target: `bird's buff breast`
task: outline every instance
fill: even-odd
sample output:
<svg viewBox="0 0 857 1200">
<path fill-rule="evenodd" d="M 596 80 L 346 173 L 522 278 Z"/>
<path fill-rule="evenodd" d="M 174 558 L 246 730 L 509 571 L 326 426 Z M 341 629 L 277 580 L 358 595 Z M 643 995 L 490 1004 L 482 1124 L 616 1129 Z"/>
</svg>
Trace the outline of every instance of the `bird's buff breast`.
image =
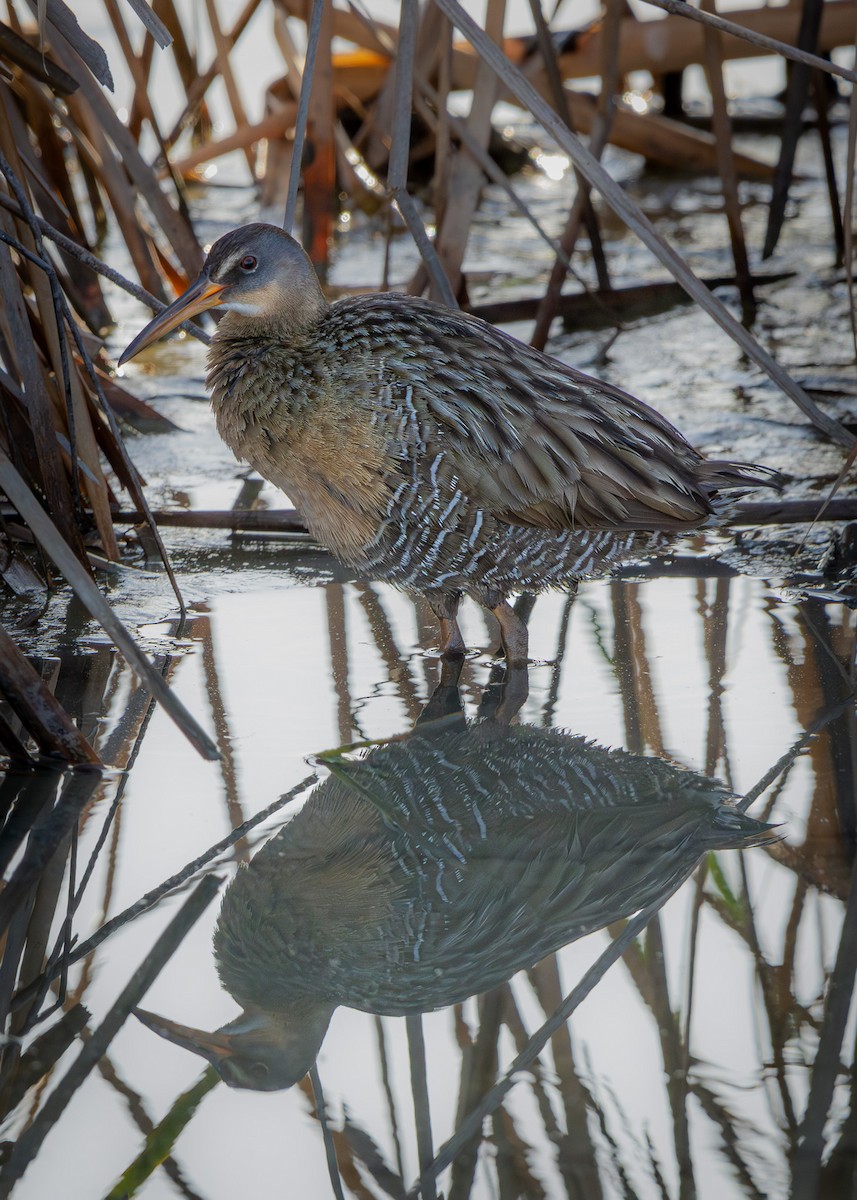
<svg viewBox="0 0 857 1200">
<path fill-rule="evenodd" d="M 355 405 L 343 405 L 323 375 L 294 365 L 233 355 L 212 361 L 208 379 L 218 433 L 237 456 L 286 493 L 297 507 L 313 536 L 349 565 L 360 565 L 365 559 L 365 548 L 372 542 L 389 503 L 384 445 L 368 417 Z"/>
</svg>

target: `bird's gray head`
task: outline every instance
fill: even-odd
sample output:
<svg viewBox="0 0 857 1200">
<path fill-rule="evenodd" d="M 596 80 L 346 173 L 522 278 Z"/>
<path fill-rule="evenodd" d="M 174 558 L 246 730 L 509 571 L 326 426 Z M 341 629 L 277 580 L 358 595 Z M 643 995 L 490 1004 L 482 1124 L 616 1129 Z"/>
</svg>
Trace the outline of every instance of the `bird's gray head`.
<svg viewBox="0 0 857 1200">
<path fill-rule="evenodd" d="M 297 241 L 279 227 L 263 223 L 253 223 L 234 230 L 220 238 L 212 247 L 197 280 L 173 303 L 143 329 L 125 350 L 119 360 L 120 365 L 189 318 L 213 306 L 233 315 L 230 325 L 233 332 L 252 332 L 256 330 L 298 330 L 309 327 L 323 313 L 326 303 L 311 262 Z"/>
<path fill-rule="evenodd" d="M 320 291 L 315 272 L 307 255 L 297 241 L 279 227 L 262 223 L 254 223 L 232 231 L 219 239 L 212 247 L 202 272 L 213 285 L 223 289 L 218 294 L 218 306 L 225 311 L 255 318 L 266 318 L 286 312 L 301 313 Z"/>
</svg>

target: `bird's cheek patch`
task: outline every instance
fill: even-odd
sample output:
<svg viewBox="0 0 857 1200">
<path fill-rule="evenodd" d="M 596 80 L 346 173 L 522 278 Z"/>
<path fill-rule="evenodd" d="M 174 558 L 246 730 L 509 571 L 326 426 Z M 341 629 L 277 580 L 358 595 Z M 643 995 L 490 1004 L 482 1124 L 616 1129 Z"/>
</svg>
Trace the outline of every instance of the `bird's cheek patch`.
<svg viewBox="0 0 857 1200">
<path fill-rule="evenodd" d="M 247 300 L 222 301 L 219 307 L 224 311 L 237 313 L 247 316 L 261 316 L 265 311 L 264 305 Z"/>
<path fill-rule="evenodd" d="M 282 290 L 275 284 L 265 284 L 255 287 L 249 286 L 249 280 L 244 280 L 240 285 L 230 286 L 224 294 L 220 307 L 222 310 L 234 312 L 249 317 L 275 317 L 283 307 Z"/>
</svg>

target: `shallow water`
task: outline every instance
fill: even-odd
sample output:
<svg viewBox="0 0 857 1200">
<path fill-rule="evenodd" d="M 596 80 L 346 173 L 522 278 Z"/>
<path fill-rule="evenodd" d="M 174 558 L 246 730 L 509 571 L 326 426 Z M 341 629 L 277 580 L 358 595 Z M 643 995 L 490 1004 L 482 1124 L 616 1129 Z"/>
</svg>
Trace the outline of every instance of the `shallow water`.
<svg viewBox="0 0 857 1200">
<path fill-rule="evenodd" d="M 526 687 L 493 657 L 497 632 L 473 606 L 463 610 L 469 655 L 457 682 L 441 672 L 428 608 L 377 583 L 352 579 L 323 553 L 298 540 L 165 531 L 191 614 L 181 629 L 163 576 L 138 558 L 105 584 L 113 603 L 219 743 L 220 763 L 201 761 L 84 614 L 58 597 L 28 630 L 29 601 L 3 611 L 113 772 L 8 774 L 0 787 L 7 932 L 0 999 L 12 1035 L 0 1067 L 5 1163 L 0 1193 L 24 1197 L 333 1196 L 317 1099 L 308 1078 L 283 1091 L 226 1088 L 210 1066 L 113 1007 L 202 878 L 217 878 L 220 894 L 175 941 L 158 976 L 125 999 L 165 1019 L 213 1032 L 242 1011 L 220 982 L 212 942 L 227 887 L 257 887 L 253 920 L 233 919 L 239 945 L 261 944 L 239 972 L 220 964 L 234 991 L 278 1010 L 274 1031 L 296 1030 L 282 1062 L 300 1073 L 313 1060 L 306 997 L 334 1010 L 316 1064 L 346 1195 L 401 1197 L 464 1123 L 437 1192 L 452 1197 L 853 1197 L 855 1180 L 854 987 L 855 617 L 818 572 L 833 534 L 819 525 L 797 559 L 785 556 L 801 536 L 686 539 L 665 560 L 537 599 L 529 617 L 532 662 Z M 763 461 L 787 471 L 790 496 L 822 494 L 839 472 L 842 453 L 818 440 L 789 402 L 697 310 L 683 308 L 628 326 L 604 356 L 605 334 L 556 330 L 554 352 L 643 396 L 710 452 Z M 855 404 L 844 285 L 832 266 L 815 149 L 803 140 L 798 205 L 771 270 L 796 269 L 796 277 L 767 289 L 756 327 L 798 377 L 814 380 L 830 412 L 848 420 Z M 154 350 L 127 373 L 180 431 L 130 439 L 154 505 L 229 508 L 245 474 L 215 437 L 202 386 L 203 349 L 180 339 Z M 680 180 L 646 176 L 629 156 L 610 164 L 703 274 L 728 271 L 716 196 Z M 533 293 L 548 250 L 490 188 L 467 259 L 474 300 Z M 333 282 L 346 288 L 380 275 L 380 238 L 358 218 L 334 265 Z M 778 837 L 742 850 L 718 807 L 725 789 L 750 799 L 749 815 L 777 826 Z M 663 276 L 644 250 L 606 219 L 616 283 Z M 231 189 L 197 198 L 210 236 L 256 214 L 249 193 Z M 518 183 L 554 233 L 568 204 L 569 181 L 534 173 Z M 620 962 L 604 964 L 641 906 L 664 904 Z M 116 351 L 136 332 L 145 314 L 117 296 Z M 765 189 L 745 187 L 747 234 L 759 244 Z M 532 1037 L 570 994 L 575 1008 L 538 1053 Z M 506 1091 L 480 1121 L 467 1118 L 521 1053 Z M 247 1078 L 267 1087 L 277 1074 L 258 1048 L 247 1056 Z M 106 1050 L 76 1084 L 87 1043 L 105 1032 Z M 393 250 L 393 279 L 405 279 L 413 262 L 404 242 Z M 265 486 L 260 503 L 281 508 L 284 499 Z"/>
<path fill-rule="evenodd" d="M 120 768 L 136 744 L 134 768 L 104 780 L 85 804 L 75 845 L 75 888 L 101 845 L 71 926 L 80 941 L 303 781 L 301 799 L 323 778 L 306 812 L 325 806 L 332 765 L 359 818 L 335 825 L 342 862 L 330 851 L 312 878 L 312 854 L 288 852 L 246 936 L 271 948 L 250 974 L 279 979 L 277 893 L 298 925 L 288 955 L 297 990 L 319 988 L 332 959 L 363 972 L 379 951 L 361 925 L 379 921 L 364 873 L 384 875 L 376 857 L 359 867 L 365 821 L 405 828 L 404 795 L 442 840 L 417 832 L 410 853 L 421 863 L 434 921 L 451 930 L 452 952 L 395 930 L 383 954 L 412 962 L 408 985 L 376 1004 L 385 1012 L 422 993 L 415 970 L 457 993 L 484 987 L 498 960 L 531 967 L 547 920 L 543 894 L 567 891 L 553 944 L 593 926 L 580 914 L 587 902 L 610 928 L 575 941 L 501 987 L 423 1017 L 424 1055 L 410 1072 L 407 1019 L 336 1007 L 317 1065 L 343 1174 L 360 1196 L 401 1193 L 418 1175 L 417 1121 L 437 1149 L 622 928 L 620 921 L 679 881 L 703 852 L 706 865 L 677 892 L 623 962 L 612 966 L 537 1060 L 516 1073 L 513 1087 L 439 1187 L 448 1195 L 657 1196 L 663 1179 L 669 1195 L 787 1195 L 798 1145 L 795 1196 L 850 1196 L 853 1020 L 834 1028 L 835 996 L 847 1014 L 857 959 L 845 913 L 850 901 L 854 827 L 853 708 L 845 703 L 855 639 L 853 617 L 839 606 L 781 601 L 762 580 L 708 577 L 698 557 L 682 564 L 704 576 L 583 584 L 577 597 L 542 596 L 530 616 L 534 657 L 527 698 L 500 691 L 498 666 L 483 652 L 465 662 L 458 693 L 470 730 L 422 736 L 434 755 L 414 773 L 407 740 L 371 752 L 352 782 L 328 753 L 308 766 L 306 756 L 357 741 L 388 742 L 410 732 L 439 680 L 424 608 L 380 585 L 305 582 L 282 561 L 278 586 L 218 594 L 192 621 L 168 677 L 180 696 L 217 731 L 222 763 L 204 764 L 158 710 L 144 727 L 147 703 L 111 650 L 63 654 L 59 679 L 73 682 L 97 744 Z M 282 1092 L 238 1091 L 200 1076 L 201 1062 L 130 1017 L 88 1080 L 69 1098 L 15 1192 L 30 1197 L 106 1195 L 136 1159 L 151 1122 L 167 1122 L 167 1161 L 141 1184 L 142 1195 L 332 1195 L 321 1134 L 307 1082 Z M 211 946 L 220 900 L 208 906 L 140 1002 L 148 1011 L 212 1031 L 241 1011 L 219 984 Z M 126 924 L 68 969 L 65 1005 L 85 1003 L 94 1030 L 179 907 L 197 872 L 177 892 Z M 767 781 L 749 812 L 779 826 L 784 840 L 745 850 L 713 849 L 686 814 L 687 768 L 722 780 L 740 795 Z M 29 949 L 60 934 L 70 848 L 63 840 L 46 875 L 28 926 Z M 451 739 L 493 731 L 508 739 L 521 725 L 534 731 L 517 768 L 511 752 L 486 785 L 494 751 L 471 745 L 472 775 L 456 773 Z M 214 861 L 227 882 L 301 803 L 295 800 Z M 616 747 L 668 762 L 661 806 L 638 817 L 646 764 L 624 772 Z M 81 1051 L 77 1042 L 8 1120 L 7 1138 L 23 1130 Z M 565 774 L 545 783 L 548 729 L 576 735 L 551 744 Z M 490 647 L 491 635 L 475 611 L 466 612 L 470 642 Z M 517 819 L 495 832 L 498 795 Z M 449 680 L 435 708 L 455 710 L 457 693 Z M 196 1083 L 204 1097 L 190 1114 L 180 1100 Z M 22 871 L 34 840 L 10 862 Z M 376 785 L 370 764 L 390 755 Z M 414 1114 L 421 1070 L 427 1098 Z"/>
</svg>

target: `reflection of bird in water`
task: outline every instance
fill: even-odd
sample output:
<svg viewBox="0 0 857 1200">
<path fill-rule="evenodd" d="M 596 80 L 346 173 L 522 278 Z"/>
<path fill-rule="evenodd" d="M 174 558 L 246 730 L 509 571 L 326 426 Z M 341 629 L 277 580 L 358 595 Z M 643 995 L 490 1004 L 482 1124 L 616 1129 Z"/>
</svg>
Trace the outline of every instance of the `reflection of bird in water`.
<svg viewBox="0 0 857 1200">
<path fill-rule="evenodd" d="M 209 1058 L 232 1086 L 269 1089 L 291 1086 L 313 1065 L 334 1009 L 340 1004 L 377 1014 L 408 1015 L 446 1006 L 496 986 L 561 946 L 666 896 L 709 848 L 753 846 L 769 838 L 768 828 L 731 807 L 723 785 L 668 763 L 594 745 L 584 739 L 544 730 L 485 722 L 452 727 L 448 719 L 418 727 L 407 739 L 372 749 L 363 759 L 326 758 L 335 775 L 317 787 L 300 813 L 239 872 L 225 895 L 213 943 L 221 980 L 244 1010 L 240 1017 L 211 1035 L 144 1013 L 140 1016 L 153 1030 Z"/>
<path fill-rule="evenodd" d="M 328 305 L 309 260 L 296 241 L 274 226 L 252 223 L 217 240 L 196 283 L 131 342 L 120 363 L 195 313 L 216 306 L 225 312 L 211 343 L 208 380 L 219 432 L 235 453 L 295 500 L 311 532 L 339 558 L 360 572 L 426 595 L 441 623 L 442 651 L 455 656 L 464 650 L 456 613 L 461 594 L 468 594 L 496 614 L 509 662 L 524 662 L 527 656 L 527 630 L 505 600 L 510 592 L 572 582 L 644 542 L 636 532 L 681 531 L 712 523 L 722 508 L 721 490 L 771 483 L 774 474 L 750 465 L 706 460 L 658 413 L 620 390 L 545 356 L 480 320 L 427 301 L 397 294 L 362 296 Z"/>
</svg>

